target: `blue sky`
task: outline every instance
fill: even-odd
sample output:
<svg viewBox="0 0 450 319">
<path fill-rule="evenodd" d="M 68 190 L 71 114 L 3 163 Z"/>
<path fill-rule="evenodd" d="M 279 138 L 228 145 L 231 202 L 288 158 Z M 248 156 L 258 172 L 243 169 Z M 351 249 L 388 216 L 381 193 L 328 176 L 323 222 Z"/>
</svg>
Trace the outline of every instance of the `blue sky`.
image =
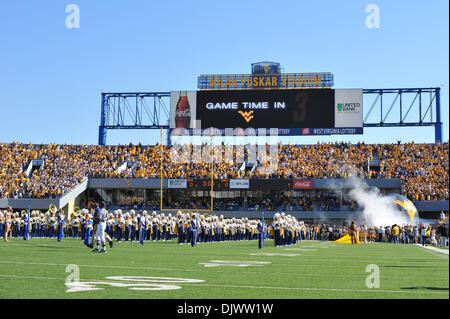
<svg viewBox="0 0 450 319">
<path fill-rule="evenodd" d="M 448 1 L 383 1 L 379 0 L 311 1 L 211 1 L 111 1 L 10 0 L 0 2 L 0 107 L 2 120 L 0 124 L 0 142 L 94 144 L 98 141 L 101 92 L 196 90 L 198 74 L 250 73 L 250 63 L 262 61 L 279 61 L 286 72 L 330 72 L 334 74 L 336 88 L 441 87 L 442 119 L 444 123 L 444 140 L 448 142 L 449 130 L 449 66 Z M 291 141 L 299 143 L 314 143 L 318 140 L 328 141 L 341 140 L 354 142 L 363 140 L 369 143 L 405 141 L 434 142 L 434 127 L 424 128 L 380 129 L 365 129 L 365 135 L 297 138 Z M 159 139 L 159 131 L 142 131 L 108 130 L 107 144 L 123 144 L 132 143 L 155 144 Z M 80 29 L 66 28 L 66 6 L 72 3 L 78 5 L 80 10 Z M 366 6 L 372 3 L 380 8 L 380 29 L 366 28 Z"/>
</svg>

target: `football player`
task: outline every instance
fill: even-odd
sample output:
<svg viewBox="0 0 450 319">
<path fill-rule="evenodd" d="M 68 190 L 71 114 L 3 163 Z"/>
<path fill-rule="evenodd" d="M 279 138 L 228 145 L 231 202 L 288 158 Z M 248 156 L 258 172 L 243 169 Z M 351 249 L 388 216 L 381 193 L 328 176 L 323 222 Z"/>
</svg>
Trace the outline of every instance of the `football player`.
<svg viewBox="0 0 450 319">
<path fill-rule="evenodd" d="M 109 235 L 105 233 L 106 225 L 106 221 L 108 214 L 108 213 L 105 207 L 105 202 L 100 202 L 100 203 L 96 205 L 94 212 L 93 228 L 92 235 L 97 237 L 97 232 L 102 240 L 104 237 L 109 243 L 111 249 L 113 246 L 113 241 Z M 97 231 L 97 227 L 100 221 L 100 217 L 102 217 L 102 219 L 105 223 L 102 227 L 104 226 L 103 231 Z M 91 244 L 87 247 L 92 248 L 93 248 L 94 238 L 93 237 Z"/>
<path fill-rule="evenodd" d="M 98 222 L 97 224 L 95 237 L 96 241 L 96 247 L 93 251 L 93 252 L 106 253 L 106 241 L 105 236 L 106 222 L 108 214 L 107 210 L 105 209 L 103 205 L 100 205 L 100 212 L 97 216 Z M 102 246 L 102 250 L 100 252 L 99 248 L 100 242 Z"/>
</svg>

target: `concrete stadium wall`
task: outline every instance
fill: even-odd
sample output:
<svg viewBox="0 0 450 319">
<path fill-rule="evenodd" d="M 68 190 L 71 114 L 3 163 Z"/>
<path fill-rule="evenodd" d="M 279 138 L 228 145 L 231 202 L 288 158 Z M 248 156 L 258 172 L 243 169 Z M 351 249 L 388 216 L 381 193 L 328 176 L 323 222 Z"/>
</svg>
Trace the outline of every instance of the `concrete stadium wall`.
<svg viewBox="0 0 450 319">
<path fill-rule="evenodd" d="M 160 189 L 160 179 L 156 178 L 142 179 L 119 179 L 97 178 L 90 178 L 75 187 L 69 192 L 59 199 L 51 199 L 47 198 L 43 199 L 16 199 L 12 198 L 4 199 L 0 199 L 0 208 L 5 208 L 9 205 L 15 209 L 26 209 L 26 208 L 46 210 L 52 204 L 59 208 L 66 206 L 71 200 L 75 199 L 88 188 L 96 189 L 100 188 L 109 189 Z M 341 188 L 351 188 L 353 183 L 350 179 L 313 179 L 314 189 Z M 435 211 L 449 211 L 449 200 L 442 201 L 422 201 L 414 202 L 416 206 L 420 212 Z M 356 212 L 343 211 L 337 212 L 297 212 L 290 212 L 288 213 L 299 218 L 308 218 L 311 214 L 327 216 L 325 218 L 355 218 Z M 369 179 L 364 181 L 367 185 L 385 189 L 401 189 L 401 180 L 397 179 Z M 215 212 L 216 216 L 222 214 L 225 216 L 249 216 L 252 214 L 261 214 L 261 212 L 245 211 L 235 212 L 237 211 L 225 211 L 221 212 Z M 272 218 L 274 212 L 265 212 L 268 218 Z M 163 189 L 167 188 L 167 179 L 163 179 Z"/>
<path fill-rule="evenodd" d="M 141 188 L 154 189 L 160 189 L 160 179 L 156 178 L 142 179 L 119 179 L 97 178 L 90 178 L 88 184 L 88 188 L 107 188 L 112 189 L 116 188 L 131 189 Z M 313 181 L 314 188 L 318 189 L 335 188 L 352 188 L 354 183 L 351 179 L 337 179 L 332 178 L 328 179 L 312 179 Z M 401 189 L 401 179 L 366 179 L 364 181 L 367 185 L 385 189 Z M 167 188 L 167 179 L 163 179 L 163 188 Z M 269 185 L 271 180 L 263 180 L 268 182 Z"/>
<path fill-rule="evenodd" d="M 320 189 L 341 188 L 345 188 L 349 189 L 354 187 L 354 181 L 351 179 L 328 178 L 330 179 L 313 179 L 314 188 Z M 364 183 L 372 187 L 376 187 L 382 189 L 401 189 L 401 179 L 364 179 Z"/>
<path fill-rule="evenodd" d="M 148 189 L 160 189 L 160 184 L 161 182 L 159 178 L 153 178 L 147 179 L 143 178 L 135 179 L 136 178 L 128 179 L 121 179 L 117 178 L 117 179 L 111 178 L 113 179 L 105 178 L 89 178 L 88 184 L 88 188 L 95 188 L 118 189 L 137 189 L 141 188 Z M 163 179 L 163 188 L 167 188 L 167 179 Z"/>
<path fill-rule="evenodd" d="M 445 211 L 449 211 L 449 200 L 441 200 L 439 201 L 415 201 L 414 203 L 418 211 L 428 211 L 432 212 Z"/>
</svg>

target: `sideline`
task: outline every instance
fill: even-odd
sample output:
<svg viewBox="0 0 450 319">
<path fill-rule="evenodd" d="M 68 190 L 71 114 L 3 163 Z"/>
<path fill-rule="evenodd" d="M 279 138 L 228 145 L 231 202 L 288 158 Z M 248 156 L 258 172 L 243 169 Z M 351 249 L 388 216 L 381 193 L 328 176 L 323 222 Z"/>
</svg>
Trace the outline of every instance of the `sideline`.
<svg viewBox="0 0 450 319">
<path fill-rule="evenodd" d="M 449 255 L 449 250 L 447 249 L 440 249 L 435 247 L 427 246 L 423 246 L 420 244 L 413 244 L 416 246 L 428 249 L 434 251 L 448 255 Z"/>
</svg>

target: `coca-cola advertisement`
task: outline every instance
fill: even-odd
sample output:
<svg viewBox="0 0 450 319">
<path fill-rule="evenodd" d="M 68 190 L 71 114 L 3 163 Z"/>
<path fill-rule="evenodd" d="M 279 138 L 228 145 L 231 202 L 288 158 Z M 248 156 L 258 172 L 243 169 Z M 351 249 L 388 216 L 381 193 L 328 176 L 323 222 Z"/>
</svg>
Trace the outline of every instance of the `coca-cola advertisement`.
<svg viewBox="0 0 450 319">
<path fill-rule="evenodd" d="M 298 180 L 294 180 L 293 183 L 293 189 L 312 189 L 313 187 L 313 180 L 309 179 L 302 179 Z"/>
<path fill-rule="evenodd" d="M 185 129 L 195 128 L 196 106 L 196 91 L 172 91 L 171 94 L 171 101 L 170 128 L 187 128 Z"/>
</svg>

